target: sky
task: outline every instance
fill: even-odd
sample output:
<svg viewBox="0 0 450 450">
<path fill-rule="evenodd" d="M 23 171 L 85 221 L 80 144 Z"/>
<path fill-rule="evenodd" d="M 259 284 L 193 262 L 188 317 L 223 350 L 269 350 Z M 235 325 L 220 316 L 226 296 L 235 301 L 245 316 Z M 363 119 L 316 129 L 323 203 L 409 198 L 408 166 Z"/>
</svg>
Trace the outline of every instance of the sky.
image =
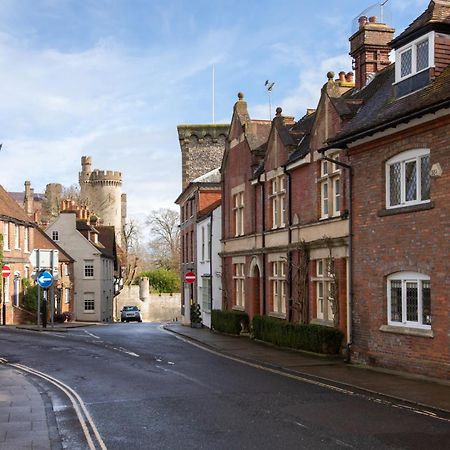
<svg viewBox="0 0 450 450">
<path fill-rule="evenodd" d="M 154 209 L 176 207 L 174 201 L 181 192 L 181 155 L 177 133 L 177 124 L 213 123 L 212 67 L 215 74 L 214 114 L 216 123 L 229 123 L 238 91 L 244 92 L 251 118 L 269 119 L 269 98 L 264 87 L 266 79 L 275 82 L 270 100 L 273 115 L 277 106 L 281 106 L 284 114 L 301 118 L 309 107 L 315 107 L 328 71 L 350 71 L 349 41 L 355 17 L 376 2 L 356 0 L 165 0 L 0 0 L 0 144 L 0 183 L 9 191 L 23 191 L 24 180 L 30 180 L 36 192 L 43 192 L 47 183 L 60 183 L 67 187 L 77 183 L 81 156 L 92 155 L 94 168 L 122 171 L 124 191 L 128 197 L 128 217 L 141 221 Z M 389 0 L 384 9 L 385 21 L 395 28 L 397 35 L 427 8 L 429 0 Z"/>
</svg>

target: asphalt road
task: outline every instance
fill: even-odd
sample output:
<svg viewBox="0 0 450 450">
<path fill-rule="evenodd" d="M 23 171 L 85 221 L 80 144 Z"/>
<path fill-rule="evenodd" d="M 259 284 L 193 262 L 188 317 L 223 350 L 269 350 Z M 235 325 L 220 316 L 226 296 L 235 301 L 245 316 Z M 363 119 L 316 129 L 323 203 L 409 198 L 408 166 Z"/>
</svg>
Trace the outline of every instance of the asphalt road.
<svg viewBox="0 0 450 450">
<path fill-rule="evenodd" d="M 335 448 L 380 449 L 387 448 L 450 449 L 450 424 L 403 409 L 305 383 L 226 359 L 191 345 L 162 330 L 157 324 L 129 323 L 74 329 L 65 333 L 41 333 L 7 328 L 0 330 L 0 355 L 11 362 L 23 364 L 51 375 L 74 389 L 83 399 L 108 449 L 302 449 L 331 449 Z M 41 383 L 52 400 L 64 446 L 73 450 L 86 447 L 68 399 L 58 391 Z"/>
</svg>

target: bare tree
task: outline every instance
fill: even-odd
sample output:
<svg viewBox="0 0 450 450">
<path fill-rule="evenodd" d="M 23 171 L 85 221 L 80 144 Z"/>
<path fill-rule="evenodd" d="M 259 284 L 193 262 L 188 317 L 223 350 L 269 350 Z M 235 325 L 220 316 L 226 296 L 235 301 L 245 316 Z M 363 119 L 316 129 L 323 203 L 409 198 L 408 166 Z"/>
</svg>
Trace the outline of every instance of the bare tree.
<svg viewBox="0 0 450 450">
<path fill-rule="evenodd" d="M 164 267 L 173 270 L 179 270 L 180 250 L 179 215 L 177 211 L 166 208 L 151 211 L 147 218 L 146 223 L 150 228 L 152 238 L 151 239 L 149 245 L 155 264 L 160 267 Z"/>
<path fill-rule="evenodd" d="M 139 254 L 139 228 L 137 224 L 134 220 L 125 223 L 122 228 L 122 248 L 124 252 L 125 259 L 124 263 L 125 269 L 123 276 L 125 285 L 130 285 L 136 276 L 140 259 Z"/>
</svg>

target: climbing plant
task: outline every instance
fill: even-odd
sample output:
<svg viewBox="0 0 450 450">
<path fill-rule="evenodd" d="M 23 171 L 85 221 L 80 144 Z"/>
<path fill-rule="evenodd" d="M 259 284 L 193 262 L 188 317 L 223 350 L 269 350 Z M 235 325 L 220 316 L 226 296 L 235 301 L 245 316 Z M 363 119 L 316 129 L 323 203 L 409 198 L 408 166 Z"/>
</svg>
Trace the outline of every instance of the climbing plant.
<svg viewBox="0 0 450 450">
<path fill-rule="evenodd" d="M 339 279 L 338 274 L 336 268 L 336 264 L 335 259 L 332 252 L 332 240 L 330 237 L 324 236 L 323 240 L 325 245 L 328 249 L 328 256 L 326 259 L 326 268 L 328 277 L 331 279 L 329 291 L 328 300 L 330 302 L 333 315 L 333 323 L 336 328 L 340 327 L 339 326 L 340 315 L 339 300 Z"/>
<path fill-rule="evenodd" d="M 309 263 L 310 259 L 309 254 L 309 246 L 303 239 L 297 243 L 296 249 L 298 257 L 296 262 L 294 264 L 292 256 L 290 263 L 293 276 L 293 283 L 296 287 L 296 293 L 292 297 L 292 307 L 291 322 L 296 323 L 307 323 L 307 313 L 308 291 L 308 281 Z"/>
</svg>

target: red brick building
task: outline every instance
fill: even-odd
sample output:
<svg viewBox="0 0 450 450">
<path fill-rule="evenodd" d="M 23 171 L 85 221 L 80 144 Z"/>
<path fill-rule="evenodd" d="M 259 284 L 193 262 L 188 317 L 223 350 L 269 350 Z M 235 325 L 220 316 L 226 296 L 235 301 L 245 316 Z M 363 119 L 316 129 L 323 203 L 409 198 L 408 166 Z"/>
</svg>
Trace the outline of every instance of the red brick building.
<svg viewBox="0 0 450 450">
<path fill-rule="evenodd" d="M 384 68 L 371 78 L 364 77 L 364 65 L 356 65 L 356 79 L 360 80 L 359 91 L 369 91 L 355 116 L 339 135 L 330 141 L 326 154 L 339 150 L 346 154 L 353 173 L 352 221 L 353 225 L 353 258 L 352 357 L 354 361 L 444 378 L 450 378 L 450 323 L 449 319 L 450 289 L 450 1 L 431 1 L 426 11 L 390 43 L 396 62 Z M 364 21 L 361 28 L 351 39 L 352 49 L 368 25 Z M 370 48 L 362 46 L 360 51 L 370 60 Z"/>
</svg>

